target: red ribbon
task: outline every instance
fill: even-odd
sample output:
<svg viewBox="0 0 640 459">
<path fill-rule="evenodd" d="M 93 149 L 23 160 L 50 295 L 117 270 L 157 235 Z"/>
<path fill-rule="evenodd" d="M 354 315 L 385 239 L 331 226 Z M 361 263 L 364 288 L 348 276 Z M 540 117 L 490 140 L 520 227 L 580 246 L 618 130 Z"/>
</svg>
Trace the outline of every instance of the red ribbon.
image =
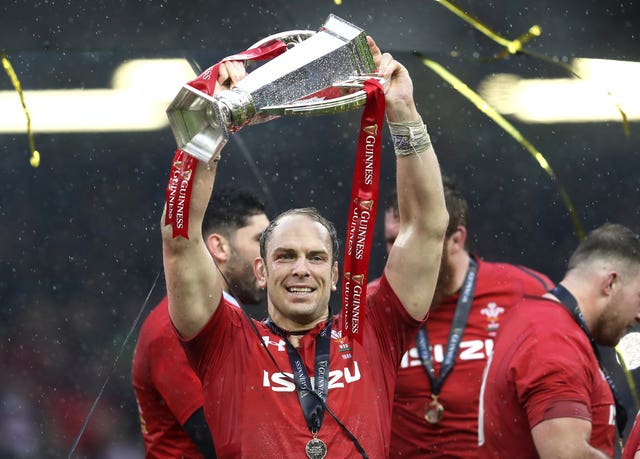
<svg viewBox="0 0 640 459">
<path fill-rule="evenodd" d="M 190 203 L 194 176 L 198 160 L 180 149 L 177 149 L 173 160 L 166 192 L 166 204 L 165 225 L 172 224 L 173 238 L 182 236 L 188 239 L 188 230 Z M 202 73 L 195 79 L 187 83 L 194 88 L 212 96 L 214 93 L 220 65 L 227 61 L 264 60 L 275 57 L 287 50 L 286 43 L 280 41 L 274 41 L 225 58 Z"/>
<path fill-rule="evenodd" d="M 379 191 L 380 162 L 382 129 L 384 119 L 385 105 L 384 90 L 377 80 L 371 79 L 365 82 L 364 87 L 367 96 L 364 111 L 362 116 L 357 151 L 347 229 L 342 292 L 343 321 L 342 325 L 343 335 L 362 343 L 362 334 L 365 315 L 369 260 L 374 231 Z"/>
<path fill-rule="evenodd" d="M 197 164 L 197 159 L 189 155 L 181 149 L 177 149 L 172 164 L 169 180 L 166 191 L 166 202 L 165 225 L 171 224 L 173 230 L 172 237 L 182 236 L 188 239 L 188 225 L 189 219 L 190 201 L 194 177 Z"/>
</svg>

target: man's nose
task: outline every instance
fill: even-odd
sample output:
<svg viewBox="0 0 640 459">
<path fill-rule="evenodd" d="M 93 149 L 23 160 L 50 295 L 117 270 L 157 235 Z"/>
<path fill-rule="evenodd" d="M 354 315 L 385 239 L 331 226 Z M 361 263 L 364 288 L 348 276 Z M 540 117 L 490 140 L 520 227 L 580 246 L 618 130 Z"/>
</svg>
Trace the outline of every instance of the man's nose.
<svg viewBox="0 0 640 459">
<path fill-rule="evenodd" d="M 308 261 L 305 256 L 301 256 L 297 258 L 293 268 L 293 274 L 296 275 L 301 276 L 305 276 L 309 275 L 308 262 Z"/>
</svg>

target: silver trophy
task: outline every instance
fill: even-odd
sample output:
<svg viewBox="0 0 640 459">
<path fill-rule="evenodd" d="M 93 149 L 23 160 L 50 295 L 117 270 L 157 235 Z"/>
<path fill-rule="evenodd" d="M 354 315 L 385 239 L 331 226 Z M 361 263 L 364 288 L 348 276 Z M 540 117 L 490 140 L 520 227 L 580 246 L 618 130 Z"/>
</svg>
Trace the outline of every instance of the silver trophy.
<svg viewBox="0 0 640 459">
<path fill-rule="evenodd" d="M 222 91 L 213 97 L 185 84 L 166 110 L 178 147 L 200 160 L 207 162 L 219 152 L 229 139 L 229 135 L 247 125 L 257 124 L 281 116 L 325 114 L 337 113 L 360 107 L 366 102 L 366 94 L 362 89 L 364 81 L 372 77 L 375 68 L 372 55 L 363 30 L 334 15 L 330 15 L 318 33 L 307 31 L 290 31 L 270 36 L 254 44 L 251 48 L 280 39 L 287 44 L 287 51 L 252 71 L 232 89 Z"/>
</svg>

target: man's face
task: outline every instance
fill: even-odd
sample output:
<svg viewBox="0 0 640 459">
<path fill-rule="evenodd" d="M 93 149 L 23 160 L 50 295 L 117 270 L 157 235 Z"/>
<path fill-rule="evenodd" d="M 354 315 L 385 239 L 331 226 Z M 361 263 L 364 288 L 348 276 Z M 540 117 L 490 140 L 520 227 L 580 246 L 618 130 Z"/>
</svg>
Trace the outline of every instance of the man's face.
<svg viewBox="0 0 640 459">
<path fill-rule="evenodd" d="M 260 256 L 259 243 L 260 236 L 269 223 L 265 214 L 258 214 L 250 217 L 247 221 L 247 225 L 238 229 L 233 233 L 228 241 L 231 249 L 231 255 L 228 262 L 225 266 L 224 273 L 230 285 L 230 291 L 242 304 L 254 304 L 259 302 L 264 296 L 264 292 L 259 286 L 253 270 L 253 264 L 255 259 Z"/>
<path fill-rule="evenodd" d="M 331 291 L 335 290 L 338 273 L 337 263 L 332 262 L 332 245 L 328 230 L 321 224 L 303 215 L 290 215 L 282 218 L 271 234 L 266 246 L 266 259 L 258 261 L 256 265 L 256 273 L 261 279 L 261 284 L 267 287 L 269 314 L 276 324 L 286 329 L 302 329 L 305 325 L 314 323 L 326 314 Z"/>
<path fill-rule="evenodd" d="M 632 328 L 640 322 L 640 274 L 628 279 L 622 277 L 618 278 L 619 286 L 613 293 L 610 301 L 599 320 L 593 334 L 595 339 L 599 344 L 612 347 L 618 344 L 621 338 Z"/>
</svg>

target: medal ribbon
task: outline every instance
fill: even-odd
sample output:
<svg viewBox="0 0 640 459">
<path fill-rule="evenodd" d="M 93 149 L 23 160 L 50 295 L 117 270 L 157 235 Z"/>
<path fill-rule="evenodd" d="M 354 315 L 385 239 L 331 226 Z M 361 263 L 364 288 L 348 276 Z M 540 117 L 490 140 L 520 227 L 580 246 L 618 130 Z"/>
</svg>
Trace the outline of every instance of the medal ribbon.
<svg viewBox="0 0 640 459">
<path fill-rule="evenodd" d="M 447 343 L 445 355 L 440 369 L 440 373 L 436 379 L 426 326 L 421 327 L 416 338 L 416 346 L 424 369 L 430 382 L 432 394 L 438 396 L 446 379 L 454 367 L 461 341 L 470 311 L 476 284 L 478 266 L 474 259 L 469 257 L 469 265 L 458 300 Z"/>
<path fill-rule="evenodd" d="M 322 424 L 325 411 L 325 404 L 328 396 L 329 364 L 332 315 L 330 310 L 327 323 L 316 339 L 314 378 L 313 385 L 300 355 L 288 339 L 288 333 L 280 328 L 268 318 L 265 323 L 273 332 L 284 339 L 291 366 L 301 408 L 309 429 L 315 435 L 319 431 Z"/>
<path fill-rule="evenodd" d="M 376 79 L 370 79 L 365 82 L 366 102 L 361 121 L 348 220 L 344 261 L 342 289 L 342 331 L 347 338 L 354 338 L 361 344 L 366 302 L 366 291 L 370 251 L 373 237 L 379 189 L 381 138 L 385 107 L 384 89 Z"/>
<path fill-rule="evenodd" d="M 612 377 L 602 363 L 598 347 L 588 328 L 576 299 L 563 285 L 558 284 L 549 292 L 560 300 L 561 304 L 572 316 L 575 321 L 586 335 L 589 340 L 599 364 L 601 370 L 604 375 L 613 395 L 616 408 L 616 425 L 620 436 L 623 437 L 624 428 L 627 422 L 627 414 L 626 409 L 622 404 Z"/>
<path fill-rule="evenodd" d="M 188 239 L 188 230 L 190 203 L 193 181 L 197 164 L 197 160 L 182 150 L 177 149 L 173 160 L 166 192 L 166 204 L 165 225 L 172 224 L 173 238 L 182 236 Z M 285 43 L 281 41 L 277 41 L 258 47 L 249 49 L 241 53 L 227 57 L 209 68 L 193 80 L 187 83 L 194 88 L 212 96 L 214 93 L 220 66 L 223 62 L 230 61 L 253 60 L 266 60 L 283 53 L 287 48 Z"/>
</svg>

